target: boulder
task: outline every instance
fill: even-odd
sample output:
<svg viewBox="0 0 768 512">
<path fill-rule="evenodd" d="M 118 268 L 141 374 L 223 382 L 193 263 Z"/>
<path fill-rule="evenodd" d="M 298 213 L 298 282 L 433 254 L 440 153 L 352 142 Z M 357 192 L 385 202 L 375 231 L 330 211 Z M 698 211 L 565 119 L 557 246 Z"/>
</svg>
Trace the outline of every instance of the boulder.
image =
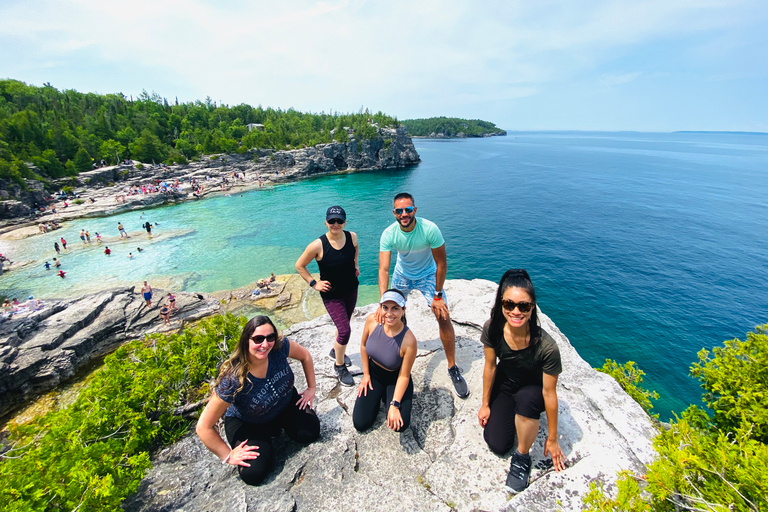
<svg viewBox="0 0 768 512">
<path fill-rule="evenodd" d="M 275 470 L 261 487 L 250 487 L 241 482 L 234 467 L 223 464 L 203 446 L 194 434 L 158 452 L 137 493 L 124 502 L 125 511 L 282 510 L 449 510 L 528 511 L 581 510 L 581 497 L 588 491 L 590 482 L 601 482 L 609 489 L 614 488 L 618 470 L 626 469 L 642 472 L 655 455 L 651 443 L 656 431 L 652 421 L 637 403 L 626 394 L 611 377 L 593 370 L 577 353 L 567 339 L 546 315 L 540 314 L 542 326 L 559 344 L 564 368 L 558 382 L 560 443 L 569 461 L 567 469 L 556 473 L 542 451 L 548 425 L 543 413 L 539 434 L 531 452 L 534 462 L 530 488 L 515 496 L 504 488 L 510 456 L 498 457 L 485 446 L 477 417 L 482 395 L 483 350 L 478 338 L 495 296 L 496 284 L 482 280 L 451 280 L 445 284 L 457 337 L 457 359 L 472 392 L 466 401 L 454 395 L 435 319 L 421 296 L 412 292 L 407 307 L 408 324 L 419 341 L 419 350 L 412 374 L 415 389 L 411 428 L 400 434 L 386 428 L 384 408 L 369 432 L 357 433 L 351 419 L 357 389 L 339 386 L 328 353 L 335 331 L 328 315 L 295 325 L 285 334 L 308 349 L 313 356 L 318 386 L 315 405 L 321 421 L 321 440 L 303 447 L 282 436 L 277 440 L 278 456 Z M 377 305 L 358 308 L 352 320 L 353 335 L 347 352 L 353 362 L 352 371 L 359 383 L 360 374 L 359 342 L 365 318 Z M 293 364 L 299 391 L 305 386 L 301 367 Z"/>
<path fill-rule="evenodd" d="M 147 310 L 143 297 L 131 287 L 113 289 L 91 294 L 75 300 L 47 300 L 42 310 L 29 313 L 18 313 L 0 323 L 0 418 L 40 393 L 52 389 L 71 377 L 88 362 L 110 351 L 125 341 L 143 337 L 144 334 L 178 328 L 183 321 L 194 320 L 218 311 L 219 301 L 199 294 L 178 293 L 176 302 L 179 312 L 174 312 L 170 326 L 164 326 L 157 306 Z M 154 289 L 156 301 L 164 297 L 162 290 Z"/>
</svg>

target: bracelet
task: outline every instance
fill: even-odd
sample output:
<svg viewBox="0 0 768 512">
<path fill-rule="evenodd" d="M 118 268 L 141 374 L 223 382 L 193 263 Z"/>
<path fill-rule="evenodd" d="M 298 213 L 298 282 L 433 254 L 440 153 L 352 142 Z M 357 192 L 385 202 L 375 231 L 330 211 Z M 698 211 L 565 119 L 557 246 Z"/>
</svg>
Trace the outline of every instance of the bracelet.
<svg viewBox="0 0 768 512">
<path fill-rule="evenodd" d="M 310 288 L 314 288 L 314 287 L 317 283 L 317 281 L 313 279 L 309 284 Z"/>
<path fill-rule="evenodd" d="M 233 450 L 231 450 L 224 460 L 223 459 L 222 464 L 228 464 Z"/>
</svg>

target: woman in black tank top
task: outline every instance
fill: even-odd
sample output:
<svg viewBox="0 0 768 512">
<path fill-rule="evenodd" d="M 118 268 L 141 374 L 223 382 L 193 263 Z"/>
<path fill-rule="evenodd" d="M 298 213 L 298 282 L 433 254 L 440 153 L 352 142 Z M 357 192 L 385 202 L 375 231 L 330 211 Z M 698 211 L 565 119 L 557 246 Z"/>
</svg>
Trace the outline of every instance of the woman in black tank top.
<svg viewBox="0 0 768 512">
<path fill-rule="evenodd" d="M 359 272 L 357 235 L 353 232 L 345 231 L 346 221 L 346 212 L 339 206 L 331 206 L 326 213 L 326 233 L 309 244 L 297 261 L 295 266 L 298 273 L 311 287 L 319 292 L 325 306 L 337 329 L 336 342 L 328 355 L 335 361 L 335 370 L 341 384 L 352 387 L 355 383 L 347 368 L 352 361 L 344 354 L 351 334 L 350 319 L 356 306 Z M 315 280 L 306 268 L 313 259 L 317 262 L 320 274 L 320 280 Z"/>
</svg>

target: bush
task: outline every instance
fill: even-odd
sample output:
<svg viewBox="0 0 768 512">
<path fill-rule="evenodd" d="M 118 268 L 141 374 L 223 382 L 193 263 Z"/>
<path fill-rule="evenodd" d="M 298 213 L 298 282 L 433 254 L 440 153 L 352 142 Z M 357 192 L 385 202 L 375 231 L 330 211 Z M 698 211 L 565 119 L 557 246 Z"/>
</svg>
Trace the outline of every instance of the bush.
<svg viewBox="0 0 768 512">
<path fill-rule="evenodd" d="M 236 343 L 246 319 L 227 315 L 204 320 L 197 326 L 179 334 L 151 336 L 125 344 L 106 358 L 103 368 L 95 373 L 91 381 L 72 405 L 62 410 L 49 413 L 25 425 L 10 427 L 10 436 L 6 444 L 12 446 L 0 464 L 0 503 L 5 503 L 4 510 L 118 510 L 122 499 L 136 491 L 144 473 L 150 466 L 149 451 L 160 445 L 174 442 L 187 432 L 190 423 L 175 413 L 178 407 L 201 401 L 208 393 L 207 383 L 215 376 L 217 368 Z"/>
<path fill-rule="evenodd" d="M 612 376 L 627 394 L 640 404 L 643 409 L 649 414 L 653 406 L 651 399 L 657 400 L 660 397 L 656 391 L 650 391 L 646 390 L 641 387 L 645 373 L 637 367 L 635 362 L 627 362 L 624 366 L 620 366 L 613 360 L 607 359 L 602 368 L 596 368 L 596 370 Z M 651 415 L 656 419 L 659 415 Z"/>
<path fill-rule="evenodd" d="M 81 199 L 76 199 L 75 201 L 74 199 L 74 204 L 75 204 L 79 205 L 84 203 L 85 202 Z"/>
<path fill-rule="evenodd" d="M 597 511 L 651 510 L 658 511 L 700 510 L 725 511 L 737 510 L 750 511 L 768 510 L 768 446 L 765 442 L 765 391 L 768 387 L 768 324 L 747 335 L 747 341 L 734 340 L 726 341 L 723 347 L 714 348 L 712 358 L 706 350 L 699 352 L 699 362 L 692 365 L 691 374 L 699 379 L 705 391 L 703 398 L 708 408 L 714 412 L 712 417 L 695 405 L 688 408 L 681 417 L 672 421 L 669 429 L 661 432 L 653 442 L 659 457 L 648 467 L 647 475 L 635 475 L 625 471 L 618 483 L 618 494 L 615 498 L 607 496 L 602 488 L 594 485 L 584 499 L 586 510 Z"/>
<path fill-rule="evenodd" d="M 138 163 L 134 166 L 139 170 L 143 170 L 144 169 L 144 165 L 142 163 Z"/>
</svg>

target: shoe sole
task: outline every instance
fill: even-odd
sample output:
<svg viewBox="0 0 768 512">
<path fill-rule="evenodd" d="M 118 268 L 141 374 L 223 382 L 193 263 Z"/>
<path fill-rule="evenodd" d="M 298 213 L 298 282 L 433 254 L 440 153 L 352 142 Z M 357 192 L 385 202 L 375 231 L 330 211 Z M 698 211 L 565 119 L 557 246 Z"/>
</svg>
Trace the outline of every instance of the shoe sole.
<svg viewBox="0 0 768 512">
<path fill-rule="evenodd" d="M 505 488 L 510 492 L 514 494 L 518 494 L 526 489 L 527 489 L 527 487 L 519 491 L 512 488 L 507 485 L 505 485 Z"/>
<path fill-rule="evenodd" d="M 353 387 L 355 385 L 354 382 L 351 384 L 347 384 L 342 381 L 339 378 L 339 382 L 342 386 L 349 387 Z"/>
</svg>

